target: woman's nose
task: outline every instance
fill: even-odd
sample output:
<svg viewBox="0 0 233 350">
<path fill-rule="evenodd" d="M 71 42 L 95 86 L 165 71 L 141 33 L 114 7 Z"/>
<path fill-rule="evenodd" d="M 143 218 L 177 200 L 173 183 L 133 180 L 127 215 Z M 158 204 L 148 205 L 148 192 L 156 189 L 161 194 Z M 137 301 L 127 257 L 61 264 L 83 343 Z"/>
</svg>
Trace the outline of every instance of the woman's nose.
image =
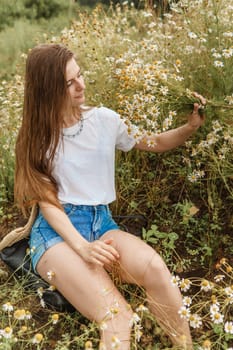
<svg viewBox="0 0 233 350">
<path fill-rule="evenodd" d="M 78 78 L 75 79 L 76 89 L 83 89 L 84 87 L 84 82 L 82 81 Z"/>
</svg>

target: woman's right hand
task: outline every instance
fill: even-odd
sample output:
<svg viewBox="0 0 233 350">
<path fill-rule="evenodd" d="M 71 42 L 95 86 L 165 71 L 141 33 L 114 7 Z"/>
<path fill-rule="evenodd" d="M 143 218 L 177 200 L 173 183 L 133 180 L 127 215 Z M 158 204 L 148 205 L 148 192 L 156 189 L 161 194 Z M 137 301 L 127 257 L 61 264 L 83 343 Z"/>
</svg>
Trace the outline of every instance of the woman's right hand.
<svg viewBox="0 0 233 350">
<path fill-rule="evenodd" d="M 88 263 L 94 264 L 95 265 L 102 266 L 106 265 L 106 266 L 110 265 L 114 262 L 116 262 L 119 258 L 119 254 L 115 248 L 111 245 L 113 241 L 112 239 L 109 239 L 104 241 L 98 240 L 92 242 L 88 242 L 80 247 L 78 252 L 81 257 Z"/>
</svg>

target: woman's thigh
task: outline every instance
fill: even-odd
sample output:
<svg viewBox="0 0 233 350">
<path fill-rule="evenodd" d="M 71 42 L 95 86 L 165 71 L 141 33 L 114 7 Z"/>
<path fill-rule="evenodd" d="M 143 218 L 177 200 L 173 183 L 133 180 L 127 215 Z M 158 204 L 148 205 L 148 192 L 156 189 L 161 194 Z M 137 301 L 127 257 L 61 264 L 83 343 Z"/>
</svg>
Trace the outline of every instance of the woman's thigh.
<svg viewBox="0 0 233 350">
<path fill-rule="evenodd" d="M 87 318 L 99 322 L 105 319 L 110 309 L 117 305 L 121 312 L 128 314 L 127 305 L 124 299 L 118 290 L 117 290 L 108 274 L 103 268 L 94 266 L 87 263 L 71 248 L 65 242 L 61 242 L 48 249 L 42 256 L 37 265 L 37 270 L 41 277 L 49 283 L 55 286 L 74 307 Z M 52 272 L 52 279 L 48 279 L 48 271 Z"/>
<path fill-rule="evenodd" d="M 118 267 L 118 272 L 123 281 L 130 283 L 135 283 L 144 286 L 144 280 L 146 272 L 153 259 L 153 265 L 158 266 L 158 269 L 163 269 L 167 271 L 167 267 L 159 255 L 155 250 L 139 238 L 127 232 L 119 230 L 112 230 L 105 233 L 101 238 L 101 240 L 110 239 L 110 237 L 113 241 L 112 245 L 114 246 L 120 255 Z"/>
</svg>

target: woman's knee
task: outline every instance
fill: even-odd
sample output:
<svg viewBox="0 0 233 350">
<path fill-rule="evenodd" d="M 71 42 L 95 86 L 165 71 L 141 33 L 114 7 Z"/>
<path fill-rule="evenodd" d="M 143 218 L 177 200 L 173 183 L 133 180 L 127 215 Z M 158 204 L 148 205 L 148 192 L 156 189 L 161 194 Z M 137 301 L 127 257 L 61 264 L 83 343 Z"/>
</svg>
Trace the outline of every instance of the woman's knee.
<svg viewBox="0 0 233 350">
<path fill-rule="evenodd" d="M 144 287 L 146 288 L 155 287 L 155 285 L 159 285 L 162 286 L 163 284 L 167 284 L 168 280 L 170 277 L 170 273 L 163 259 L 155 252 L 153 256 L 148 264 L 144 274 Z"/>
</svg>

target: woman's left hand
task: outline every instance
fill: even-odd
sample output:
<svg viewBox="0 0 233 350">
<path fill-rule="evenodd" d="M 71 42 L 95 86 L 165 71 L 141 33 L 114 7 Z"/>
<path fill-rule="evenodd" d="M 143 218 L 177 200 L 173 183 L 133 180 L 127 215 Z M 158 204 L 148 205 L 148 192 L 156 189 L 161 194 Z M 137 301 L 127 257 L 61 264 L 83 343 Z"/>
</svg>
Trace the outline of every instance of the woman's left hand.
<svg viewBox="0 0 233 350">
<path fill-rule="evenodd" d="M 194 105 L 193 112 L 189 115 L 188 119 L 188 123 L 192 128 L 196 129 L 200 127 L 204 122 L 205 117 L 204 116 L 202 113 L 199 113 L 199 110 L 204 108 L 204 107 L 206 104 L 206 99 L 201 95 L 195 92 L 192 95 L 200 100 L 200 103 L 194 103 Z"/>
</svg>

